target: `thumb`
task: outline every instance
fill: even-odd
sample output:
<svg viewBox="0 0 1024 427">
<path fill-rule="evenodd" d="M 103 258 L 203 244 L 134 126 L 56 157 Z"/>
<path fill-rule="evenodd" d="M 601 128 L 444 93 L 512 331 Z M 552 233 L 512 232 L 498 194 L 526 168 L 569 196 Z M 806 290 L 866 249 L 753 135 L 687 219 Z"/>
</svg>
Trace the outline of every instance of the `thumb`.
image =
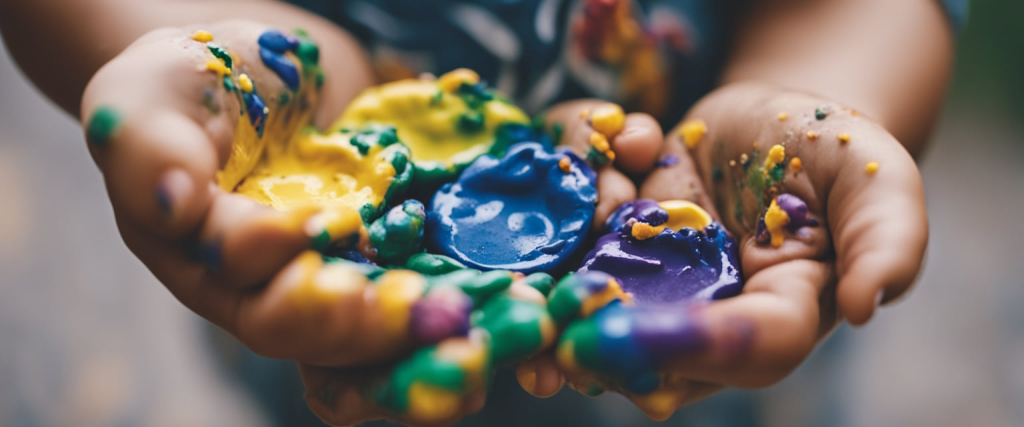
<svg viewBox="0 0 1024 427">
<path fill-rule="evenodd" d="M 840 310 L 852 325 L 862 325 L 870 319 L 878 305 L 901 295 L 912 285 L 921 267 L 928 238 L 928 227 L 923 186 L 919 172 L 912 158 L 893 137 L 886 134 L 879 143 L 854 146 L 840 170 L 830 194 L 828 221 L 834 236 L 839 282 L 837 290 L 837 300 Z"/>
</svg>

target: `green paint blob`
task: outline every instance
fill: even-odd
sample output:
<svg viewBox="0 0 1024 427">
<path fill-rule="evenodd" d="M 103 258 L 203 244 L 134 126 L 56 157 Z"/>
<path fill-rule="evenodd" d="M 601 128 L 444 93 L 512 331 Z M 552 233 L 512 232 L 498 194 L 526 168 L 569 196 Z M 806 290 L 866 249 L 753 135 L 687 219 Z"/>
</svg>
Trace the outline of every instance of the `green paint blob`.
<svg viewBox="0 0 1024 427">
<path fill-rule="evenodd" d="M 479 132 L 484 129 L 484 115 L 475 111 L 470 111 L 460 115 L 458 119 L 457 127 L 461 132 L 470 134 Z"/>
<path fill-rule="evenodd" d="M 552 276 L 546 273 L 538 272 L 527 276 L 524 278 L 524 282 L 531 287 L 537 290 L 546 297 L 551 291 L 554 284 L 554 280 Z"/>
<path fill-rule="evenodd" d="M 297 57 L 303 65 L 303 68 L 310 71 L 319 64 L 320 56 L 320 52 L 317 45 L 307 38 L 303 37 L 299 41 L 298 45 L 295 52 Z"/>
<path fill-rule="evenodd" d="M 110 139 L 120 126 L 122 118 L 120 114 L 114 108 L 107 106 L 99 106 L 94 112 L 88 124 L 86 131 L 87 140 L 99 147 L 104 147 L 108 145 Z"/>
<path fill-rule="evenodd" d="M 325 252 L 329 248 L 331 240 L 330 234 L 326 229 L 312 239 L 311 245 L 313 249 L 321 253 Z"/>
<path fill-rule="evenodd" d="M 414 271 L 427 276 L 435 276 L 453 272 L 455 271 L 467 269 L 467 267 L 456 260 L 447 256 L 425 253 L 419 253 L 410 256 L 404 265 L 404 268 Z"/>
<path fill-rule="evenodd" d="M 582 305 L 582 301 L 587 297 L 581 292 L 582 287 L 578 285 L 578 281 L 574 275 L 570 274 L 560 280 L 548 296 L 548 304 L 547 308 L 553 320 L 559 325 L 563 325 L 573 319 L 579 312 Z"/>
<path fill-rule="evenodd" d="M 230 71 L 233 67 L 233 59 L 229 53 L 226 50 L 219 46 L 208 42 L 207 46 L 210 52 L 217 58 L 223 61 L 224 64 Z"/>
<path fill-rule="evenodd" d="M 388 264 L 398 264 L 403 262 L 412 254 L 420 251 L 422 247 L 425 214 L 423 206 L 420 202 L 413 200 L 408 200 L 401 206 L 393 208 L 386 214 L 372 223 L 368 229 L 369 238 L 373 246 L 377 251 L 378 261 Z"/>
<path fill-rule="evenodd" d="M 535 303 L 514 298 L 503 293 L 487 301 L 478 311 L 474 312 L 472 321 L 475 326 L 480 327 L 488 331 L 491 337 L 491 360 L 493 364 L 510 363 L 524 358 L 539 350 L 543 340 L 541 326 L 542 319 L 548 316 L 543 306 Z"/>
</svg>

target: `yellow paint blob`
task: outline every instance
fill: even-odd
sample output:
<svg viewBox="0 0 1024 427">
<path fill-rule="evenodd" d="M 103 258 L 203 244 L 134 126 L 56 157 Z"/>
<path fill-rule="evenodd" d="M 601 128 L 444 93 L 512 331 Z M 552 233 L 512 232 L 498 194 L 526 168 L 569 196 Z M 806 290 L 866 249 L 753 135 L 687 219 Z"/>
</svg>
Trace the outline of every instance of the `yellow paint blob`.
<svg viewBox="0 0 1024 427">
<path fill-rule="evenodd" d="M 696 147 L 702 140 L 708 130 L 706 123 L 702 120 L 698 119 L 693 119 L 683 123 L 679 130 L 679 134 L 683 137 L 683 141 L 687 148 L 692 149 Z"/>
<path fill-rule="evenodd" d="M 865 168 L 865 172 L 869 174 L 874 174 L 878 171 L 879 167 L 879 163 L 873 161 L 866 164 Z"/>
<path fill-rule="evenodd" d="M 776 144 L 772 146 L 764 162 L 764 171 L 766 174 L 770 173 L 771 169 L 777 165 L 785 160 L 785 148 L 781 145 Z"/>
<path fill-rule="evenodd" d="M 843 144 L 847 143 L 851 140 L 851 136 L 849 134 L 845 133 L 840 133 L 837 137 L 839 141 Z"/>
<path fill-rule="evenodd" d="M 399 139 L 409 148 L 413 162 L 439 162 L 447 166 L 469 162 L 490 149 L 495 140 L 495 131 L 499 126 L 509 123 L 529 124 L 530 120 L 526 114 L 515 106 L 497 99 L 485 102 L 478 111 L 483 117 L 483 128 L 475 132 L 461 132 L 458 125 L 461 115 L 475 113 L 460 95 L 443 92 L 441 82 L 466 81 L 469 75 L 461 73 L 452 77 L 446 74 L 437 81 L 408 79 L 368 88 L 352 101 L 340 119 L 331 128 L 332 133 L 344 128 L 359 129 L 370 124 L 390 125 L 396 127 Z"/>
<path fill-rule="evenodd" d="M 456 415 L 461 407 L 461 398 L 459 394 L 441 388 L 428 385 L 419 382 L 415 382 L 410 385 L 408 392 L 408 414 L 411 418 L 427 422 L 436 422 Z"/>
<path fill-rule="evenodd" d="M 713 220 L 709 213 L 693 202 L 682 200 L 672 200 L 660 202 L 659 206 L 667 212 L 669 216 L 668 221 L 663 225 L 676 232 L 684 228 L 689 228 L 697 230 L 702 230 L 706 227 L 711 224 Z"/>
<path fill-rule="evenodd" d="M 560 366 L 570 371 L 578 371 L 579 367 L 576 362 L 574 354 L 574 342 L 571 340 L 565 340 L 560 343 L 556 351 L 556 358 Z"/>
<path fill-rule="evenodd" d="M 636 222 L 631 228 L 631 233 L 634 238 L 640 240 L 646 240 L 654 237 L 660 234 L 665 228 L 664 226 L 652 226 L 643 222 Z"/>
<path fill-rule="evenodd" d="M 300 284 L 290 289 L 289 296 L 299 305 L 305 307 L 323 307 L 324 301 L 336 301 L 339 296 L 361 293 L 369 283 L 368 278 L 350 263 L 338 263 L 324 264 L 322 254 L 312 250 L 307 250 L 301 254 L 296 261 L 299 265 L 295 274 L 301 274 Z M 320 315 L 321 312 L 307 312 L 313 315 Z"/>
<path fill-rule="evenodd" d="M 778 115 L 778 119 L 781 123 L 781 121 L 786 121 L 788 118 L 788 113 L 784 112 L 780 112 Z"/>
<path fill-rule="evenodd" d="M 780 247 L 785 239 L 783 229 L 790 221 L 788 214 L 778 206 L 777 202 L 773 200 L 765 215 L 764 219 L 766 228 L 771 236 L 771 245 L 774 247 Z"/>
<path fill-rule="evenodd" d="M 213 35 L 207 31 L 203 30 L 199 30 L 194 33 L 190 36 L 191 39 L 202 43 L 207 43 L 213 41 Z"/>
<path fill-rule="evenodd" d="M 461 68 L 452 71 L 441 76 L 438 80 L 441 90 L 450 93 L 457 91 L 463 83 L 473 85 L 479 83 L 480 79 L 479 75 L 474 71 L 469 69 Z"/>
<path fill-rule="evenodd" d="M 605 135 L 601 133 L 597 132 L 592 132 L 589 138 L 589 141 L 592 146 L 599 151 L 603 153 L 610 150 L 610 145 Z"/>
<path fill-rule="evenodd" d="M 382 275 L 377 281 L 377 298 L 376 303 L 381 313 L 382 322 L 379 326 L 384 329 L 386 333 L 397 334 L 403 333 L 407 330 L 411 307 L 422 295 L 426 287 L 425 279 L 417 273 L 406 270 L 390 270 Z"/>
<path fill-rule="evenodd" d="M 264 204 L 280 209 L 292 209 L 310 204 L 323 207 L 329 230 L 341 220 L 348 224 L 361 207 L 368 204 L 378 207 L 397 173 L 389 160 L 393 151 L 401 148 L 398 144 L 387 147 L 372 146 L 365 156 L 360 154 L 357 148 L 347 143 L 351 136 L 337 132 L 325 135 L 314 133 L 299 134 L 286 146 L 269 145 L 262 160 L 241 182 L 234 190 Z M 332 239 L 344 237 L 331 232 Z"/>
<path fill-rule="evenodd" d="M 817 138 L 818 136 L 818 134 L 816 132 L 812 131 L 807 131 L 806 133 L 806 137 L 809 139 L 813 140 Z"/>
<path fill-rule="evenodd" d="M 608 137 L 611 137 L 619 133 L 624 128 L 625 114 L 620 105 L 609 103 L 600 106 L 594 109 L 590 116 L 590 120 L 592 128 Z"/>
<path fill-rule="evenodd" d="M 222 77 L 231 73 L 231 72 L 221 60 L 215 58 L 207 61 L 205 68 L 207 70 L 212 71 L 218 75 L 218 77 Z"/>
<path fill-rule="evenodd" d="M 614 279 L 609 278 L 605 288 L 599 292 L 592 295 L 582 302 L 581 311 L 582 317 L 587 317 L 599 309 L 605 306 L 609 303 L 616 300 L 621 300 L 628 303 L 632 301 L 631 295 L 623 291 L 619 283 Z"/>
<path fill-rule="evenodd" d="M 635 397 L 639 406 L 655 420 L 664 420 L 673 414 L 677 409 L 676 405 L 677 399 L 676 395 L 672 391 L 666 390 L 656 390 L 656 391 L 646 395 Z"/>
<path fill-rule="evenodd" d="M 254 88 L 253 83 L 250 77 L 246 74 L 242 74 L 238 76 L 239 87 L 243 92 L 247 93 L 251 93 Z"/>
</svg>

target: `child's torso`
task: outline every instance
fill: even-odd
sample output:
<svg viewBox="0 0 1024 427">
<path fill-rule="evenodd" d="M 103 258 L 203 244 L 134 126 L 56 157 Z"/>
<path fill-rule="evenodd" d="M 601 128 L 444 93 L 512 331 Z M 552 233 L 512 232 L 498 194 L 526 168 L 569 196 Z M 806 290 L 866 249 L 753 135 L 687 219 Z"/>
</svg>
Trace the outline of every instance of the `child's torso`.
<svg viewBox="0 0 1024 427">
<path fill-rule="evenodd" d="M 442 73 L 458 67 L 470 67 L 529 111 L 534 113 L 555 102 L 574 98 L 595 97 L 617 101 L 630 109 L 649 112 L 666 121 L 679 120 L 685 109 L 713 87 L 729 46 L 729 37 L 740 1 L 679 0 L 291 0 L 342 25 L 363 42 L 380 76 L 387 80 L 415 76 L 423 72 Z"/>
</svg>

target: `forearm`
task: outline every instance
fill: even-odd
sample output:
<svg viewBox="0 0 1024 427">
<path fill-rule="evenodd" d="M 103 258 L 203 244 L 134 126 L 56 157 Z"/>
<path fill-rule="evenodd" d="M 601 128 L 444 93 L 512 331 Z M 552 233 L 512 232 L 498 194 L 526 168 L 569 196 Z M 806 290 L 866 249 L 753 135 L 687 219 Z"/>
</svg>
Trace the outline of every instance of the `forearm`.
<svg viewBox="0 0 1024 427">
<path fill-rule="evenodd" d="M 937 0 L 764 0 L 758 2 L 738 36 L 734 53 L 724 77 L 723 84 L 745 81 L 757 81 L 831 100 L 854 109 L 882 125 L 915 156 L 923 149 L 940 108 L 949 77 L 952 54 L 952 35 Z"/>
<path fill-rule="evenodd" d="M 12 56 L 33 83 L 67 112 L 77 117 L 82 93 L 89 80 L 96 71 L 140 36 L 156 28 L 206 23 L 230 19 L 243 19 L 257 21 L 286 30 L 304 28 L 318 43 L 322 53 L 321 64 L 327 75 L 347 75 L 354 81 L 372 82 L 372 75 L 365 61 L 353 61 L 352 58 L 362 58 L 362 52 L 354 40 L 338 27 L 319 17 L 283 3 L 257 0 L 226 2 L 197 2 L 142 0 L 95 0 L 83 1 L 45 0 L 0 0 L 0 30 Z M 349 85 L 328 81 L 324 90 L 335 97 L 352 98 L 360 85 Z"/>
</svg>

